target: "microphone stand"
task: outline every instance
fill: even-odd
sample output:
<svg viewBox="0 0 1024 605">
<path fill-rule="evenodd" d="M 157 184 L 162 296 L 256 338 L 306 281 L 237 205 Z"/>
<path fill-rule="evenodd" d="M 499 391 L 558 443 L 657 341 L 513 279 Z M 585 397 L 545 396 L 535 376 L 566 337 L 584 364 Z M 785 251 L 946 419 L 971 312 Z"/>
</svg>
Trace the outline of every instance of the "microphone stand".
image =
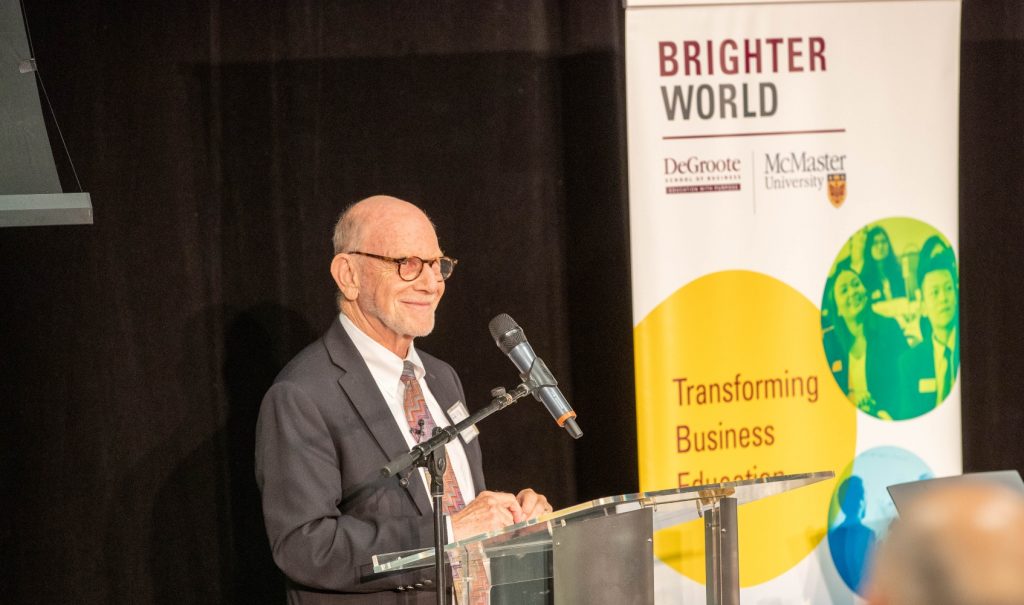
<svg viewBox="0 0 1024 605">
<path fill-rule="evenodd" d="M 428 453 L 425 465 L 431 478 L 430 492 L 433 505 L 433 515 L 435 570 L 435 581 L 438 605 L 445 605 L 447 600 L 446 579 L 443 562 L 443 549 L 446 542 L 445 532 L 446 526 L 443 517 L 444 473 L 447 465 L 447 458 L 442 447 Z M 434 436 L 438 434 L 439 430 L 435 425 Z"/>
<path fill-rule="evenodd" d="M 443 446 L 452 441 L 464 430 L 527 395 L 540 386 L 528 379 L 527 383 L 520 384 L 510 392 L 501 387 L 491 390 L 492 401 L 487 405 L 454 426 L 440 427 L 435 426 L 432 437 L 428 441 L 416 445 L 410 451 L 391 460 L 380 470 L 381 477 L 387 479 L 414 468 L 425 468 L 431 475 L 430 491 L 433 504 L 435 575 L 438 605 L 447 605 L 447 592 L 444 565 L 445 525 L 443 517 L 442 502 L 444 491 L 444 474 L 446 463 Z"/>
</svg>

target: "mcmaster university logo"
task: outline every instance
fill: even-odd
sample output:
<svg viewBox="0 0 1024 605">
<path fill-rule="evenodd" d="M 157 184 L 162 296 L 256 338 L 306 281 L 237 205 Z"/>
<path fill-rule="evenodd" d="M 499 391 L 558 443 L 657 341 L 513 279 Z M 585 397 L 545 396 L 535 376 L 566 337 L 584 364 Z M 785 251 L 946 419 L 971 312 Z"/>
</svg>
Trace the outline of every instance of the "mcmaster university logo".
<svg viewBox="0 0 1024 605">
<path fill-rule="evenodd" d="M 846 198 L 846 177 L 845 173 L 829 173 L 827 179 L 827 183 L 828 197 L 831 204 L 838 209 L 844 202 Z"/>
</svg>

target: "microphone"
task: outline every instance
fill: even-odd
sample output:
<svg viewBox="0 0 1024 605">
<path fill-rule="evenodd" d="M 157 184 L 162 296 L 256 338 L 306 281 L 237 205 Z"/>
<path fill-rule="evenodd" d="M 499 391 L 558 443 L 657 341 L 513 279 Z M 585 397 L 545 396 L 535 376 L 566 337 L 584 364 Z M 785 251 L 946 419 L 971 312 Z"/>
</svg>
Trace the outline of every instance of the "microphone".
<svg viewBox="0 0 1024 605">
<path fill-rule="evenodd" d="M 537 356 L 528 342 L 521 327 L 507 314 L 500 314 L 492 319 L 489 324 L 490 332 L 500 350 L 510 358 L 519 371 L 524 381 L 539 382 L 532 392 L 534 398 L 543 403 L 559 426 L 565 428 L 574 439 L 580 438 L 582 433 L 575 420 L 576 415 L 558 387 L 557 382 L 542 359 Z"/>
</svg>

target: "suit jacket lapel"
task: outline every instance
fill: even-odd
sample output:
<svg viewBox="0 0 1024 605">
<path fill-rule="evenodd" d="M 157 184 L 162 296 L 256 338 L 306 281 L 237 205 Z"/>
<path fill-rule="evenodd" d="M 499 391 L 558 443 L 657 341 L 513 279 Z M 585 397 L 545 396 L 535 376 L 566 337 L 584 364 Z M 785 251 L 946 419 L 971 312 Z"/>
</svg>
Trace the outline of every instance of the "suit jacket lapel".
<svg viewBox="0 0 1024 605">
<path fill-rule="evenodd" d="M 333 362 L 345 372 L 338 382 L 357 412 L 389 461 L 409 450 L 390 410 L 368 368 L 341 324 L 337 319 L 324 336 L 324 342 Z M 424 485 L 419 473 L 414 470 L 409 475 L 409 484 L 407 488 L 420 511 L 423 515 L 432 514 L 432 508 Z"/>
</svg>

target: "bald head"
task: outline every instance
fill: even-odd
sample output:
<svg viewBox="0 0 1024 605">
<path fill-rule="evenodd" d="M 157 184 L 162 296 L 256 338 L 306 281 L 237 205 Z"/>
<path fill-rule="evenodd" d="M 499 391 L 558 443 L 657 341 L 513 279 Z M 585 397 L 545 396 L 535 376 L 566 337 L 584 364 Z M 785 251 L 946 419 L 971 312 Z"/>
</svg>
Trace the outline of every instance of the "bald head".
<svg viewBox="0 0 1024 605">
<path fill-rule="evenodd" d="M 428 216 L 419 208 L 413 204 L 391 196 L 379 195 L 364 199 L 349 206 L 341 215 L 335 226 L 333 238 L 334 255 L 363 247 L 365 237 L 371 237 L 378 231 L 405 219 L 424 220 L 433 227 Z"/>
<path fill-rule="evenodd" d="M 871 605 L 1024 605 L 1024 496 L 999 485 L 979 481 L 940 487 L 919 497 L 902 513 L 876 555 L 868 596 Z"/>
</svg>

